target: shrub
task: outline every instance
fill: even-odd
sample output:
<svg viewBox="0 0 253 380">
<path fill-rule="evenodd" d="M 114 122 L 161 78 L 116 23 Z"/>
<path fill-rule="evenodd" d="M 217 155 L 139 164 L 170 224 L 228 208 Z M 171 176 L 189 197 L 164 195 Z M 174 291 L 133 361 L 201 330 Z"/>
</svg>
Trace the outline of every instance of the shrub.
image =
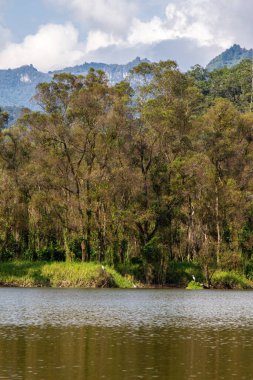
<svg viewBox="0 0 253 380">
<path fill-rule="evenodd" d="M 129 262 L 121 263 L 120 263 L 114 267 L 120 274 L 124 276 L 128 275 L 135 279 L 137 281 L 139 281 L 144 282 L 145 280 L 144 265 L 142 261 L 138 262 L 134 260 L 130 260 Z"/>
<path fill-rule="evenodd" d="M 186 287 L 188 284 L 192 279 L 192 275 L 194 275 L 196 279 L 200 282 L 204 282 L 204 278 L 203 274 L 199 265 L 193 263 L 185 262 L 170 262 L 168 266 L 167 275 L 166 280 L 167 284 L 177 285 Z"/>
<path fill-rule="evenodd" d="M 236 272 L 232 271 L 228 272 L 222 271 L 218 271 L 216 272 L 215 272 L 212 278 L 212 286 L 218 289 L 247 289 L 252 288 L 252 283 L 244 276 Z"/>
<path fill-rule="evenodd" d="M 202 287 L 204 286 L 199 283 L 200 282 L 193 281 L 189 282 L 189 283 L 186 289 L 189 290 L 201 290 L 205 289 Z"/>
<path fill-rule="evenodd" d="M 249 261 L 245 264 L 245 266 L 244 271 L 245 275 L 248 279 L 253 281 L 253 261 L 251 260 Z"/>
</svg>

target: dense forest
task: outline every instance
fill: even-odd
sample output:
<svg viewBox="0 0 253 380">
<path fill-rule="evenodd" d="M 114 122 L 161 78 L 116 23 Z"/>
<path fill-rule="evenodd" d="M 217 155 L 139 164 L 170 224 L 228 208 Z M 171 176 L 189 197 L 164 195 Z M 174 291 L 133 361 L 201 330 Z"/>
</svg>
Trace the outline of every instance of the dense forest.
<svg viewBox="0 0 253 380">
<path fill-rule="evenodd" d="M 56 74 L 51 82 L 38 84 L 36 100 L 43 111 L 35 113 L 25 108 L 14 126 L 7 128 L 8 115 L 5 111 L 0 114 L 0 261 L 17 259 L 51 261 L 95 261 L 106 263 L 126 272 L 133 273 L 138 279 L 152 283 L 166 283 L 171 262 L 194 262 L 201 267 L 208 283 L 214 268 L 232 269 L 244 271 L 250 267 L 253 250 L 253 146 L 252 69 L 249 59 L 232 68 L 225 68 L 210 72 L 197 65 L 186 73 L 181 73 L 175 62 L 143 63 L 133 69 L 131 75 L 139 85 L 133 89 L 127 81 L 111 86 L 102 71 L 91 69 L 86 77 L 66 73 Z"/>
</svg>

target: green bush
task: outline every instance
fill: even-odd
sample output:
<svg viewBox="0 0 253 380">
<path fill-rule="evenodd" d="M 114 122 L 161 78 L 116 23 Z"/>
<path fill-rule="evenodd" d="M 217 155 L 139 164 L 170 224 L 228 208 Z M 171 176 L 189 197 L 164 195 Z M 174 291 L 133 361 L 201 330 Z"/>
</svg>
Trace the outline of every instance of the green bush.
<svg viewBox="0 0 253 380">
<path fill-rule="evenodd" d="M 22 259 L 26 261 L 36 261 L 37 259 L 37 254 L 35 250 L 31 249 L 27 249 L 27 251 L 26 249 L 22 256 Z"/>
<path fill-rule="evenodd" d="M 249 280 L 253 281 L 253 262 L 251 259 L 250 261 L 246 262 L 244 270 L 245 275 Z"/>
<path fill-rule="evenodd" d="M 221 289 L 247 289 L 252 288 L 252 283 L 244 276 L 236 272 L 232 271 L 228 272 L 222 271 L 219 271 L 215 272 L 212 278 L 212 285 L 214 288 Z"/>
<path fill-rule="evenodd" d="M 46 262 L 55 261 L 65 261 L 65 253 L 63 249 L 56 247 L 45 247 L 41 249 L 36 251 L 35 255 L 37 260 L 40 261 L 48 261 Z"/>
<path fill-rule="evenodd" d="M 136 261 L 134 257 L 133 259 L 128 262 L 124 263 L 120 263 L 115 266 L 115 268 L 120 274 L 124 276 L 129 275 L 133 277 L 135 281 L 145 282 L 145 277 L 143 261 L 141 259 L 137 260 Z"/>
<path fill-rule="evenodd" d="M 204 286 L 199 283 L 200 282 L 193 281 L 189 282 L 189 283 L 186 289 L 191 290 L 201 290 L 205 289 L 202 287 Z"/>
<path fill-rule="evenodd" d="M 82 253 L 81 246 L 83 239 L 83 237 L 76 237 L 71 240 L 69 244 L 70 251 L 75 255 L 75 259 L 80 260 L 82 259 Z"/>
<path fill-rule="evenodd" d="M 144 265 L 145 279 L 146 283 L 152 284 L 159 283 L 160 275 L 160 264 L 162 257 L 163 253 L 162 252 L 162 245 L 159 238 L 157 237 L 153 237 L 142 249 L 141 254 L 143 261 Z"/>
<path fill-rule="evenodd" d="M 192 276 L 194 275 L 198 282 L 204 282 L 204 277 L 200 266 L 194 263 L 186 262 L 170 262 L 168 266 L 167 274 L 166 279 L 166 283 L 169 284 L 178 286 L 182 286 L 186 287 L 191 280 L 192 280 Z"/>
</svg>

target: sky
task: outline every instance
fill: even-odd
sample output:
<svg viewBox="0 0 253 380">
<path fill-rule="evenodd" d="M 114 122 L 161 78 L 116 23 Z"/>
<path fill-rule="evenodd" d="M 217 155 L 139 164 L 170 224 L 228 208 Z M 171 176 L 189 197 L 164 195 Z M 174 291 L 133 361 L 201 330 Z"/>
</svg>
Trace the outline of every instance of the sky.
<svg viewBox="0 0 253 380">
<path fill-rule="evenodd" d="M 253 0 L 247 0 L 68 0 L 0 0 L 0 69 L 14 68 L 31 63 L 39 70 L 45 72 L 87 62 L 126 63 L 138 56 L 155 61 L 171 59 L 176 60 L 183 71 L 198 63 L 204 66 L 214 57 L 235 43 L 247 48 L 253 48 L 252 34 L 253 28 Z"/>
</svg>

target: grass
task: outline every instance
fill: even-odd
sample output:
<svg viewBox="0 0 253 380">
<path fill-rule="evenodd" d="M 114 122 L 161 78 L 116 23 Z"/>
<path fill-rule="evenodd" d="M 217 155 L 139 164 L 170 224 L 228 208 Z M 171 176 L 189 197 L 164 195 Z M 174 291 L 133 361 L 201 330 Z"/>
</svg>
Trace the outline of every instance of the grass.
<svg viewBox="0 0 253 380">
<path fill-rule="evenodd" d="M 212 279 L 212 285 L 214 288 L 221 289 L 252 289 L 253 287 L 253 282 L 247 279 L 246 277 L 239 273 L 234 271 L 227 272 L 225 271 L 216 271 L 213 276 Z"/>
<path fill-rule="evenodd" d="M 27 262 L 16 261 L 12 262 L 0 263 L 0 285 L 5 286 L 32 287 L 47 287 L 78 288 L 108 288 L 112 287 L 119 288 L 133 288 L 133 283 L 119 274 L 113 269 L 106 266 L 104 271 L 100 264 L 92 263 L 76 263 L 54 262 L 50 263 L 46 262 Z"/>
<path fill-rule="evenodd" d="M 188 285 L 186 289 L 189 290 L 201 290 L 205 289 L 202 287 L 204 286 L 199 283 L 200 282 L 191 281 Z"/>
<path fill-rule="evenodd" d="M 119 274 L 116 270 L 108 266 L 106 266 L 104 271 L 99 263 L 83 263 L 73 262 L 69 263 L 63 262 L 39 262 L 17 261 L 0 263 L 0 286 L 33 287 L 51 287 L 74 288 L 133 288 L 133 277 Z M 203 275 L 200 269 L 197 265 L 185 263 L 172 263 L 169 268 L 168 283 L 176 284 L 188 289 L 203 289 L 201 282 L 203 282 Z M 212 288 L 221 289 L 253 289 L 253 282 L 240 273 L 233 271 L 221 271 L 217 270 L 212 277 Z M 191 281 L 193 273 L 198 281 Z"/>
<path fill-rule="evenodd" d="M 168 279 L 168 283 L 171 283 L 187 289 L 204 289 L 200 284 L 205 283 L 205 279 L 204 274 L 200 266 L 194 263 L 182 262 L 173 262 L 169 264 Z M 216 270 L 213 275 L 211 281 L 211 288 L 218 289 L 253 289 L 253 277 L 252 272 L 248 273 L 247 277 L 241 273 L 236 271 L 228 271 Z M 191 281 L 194 274 L 196 281 Z"/>
</svg>

